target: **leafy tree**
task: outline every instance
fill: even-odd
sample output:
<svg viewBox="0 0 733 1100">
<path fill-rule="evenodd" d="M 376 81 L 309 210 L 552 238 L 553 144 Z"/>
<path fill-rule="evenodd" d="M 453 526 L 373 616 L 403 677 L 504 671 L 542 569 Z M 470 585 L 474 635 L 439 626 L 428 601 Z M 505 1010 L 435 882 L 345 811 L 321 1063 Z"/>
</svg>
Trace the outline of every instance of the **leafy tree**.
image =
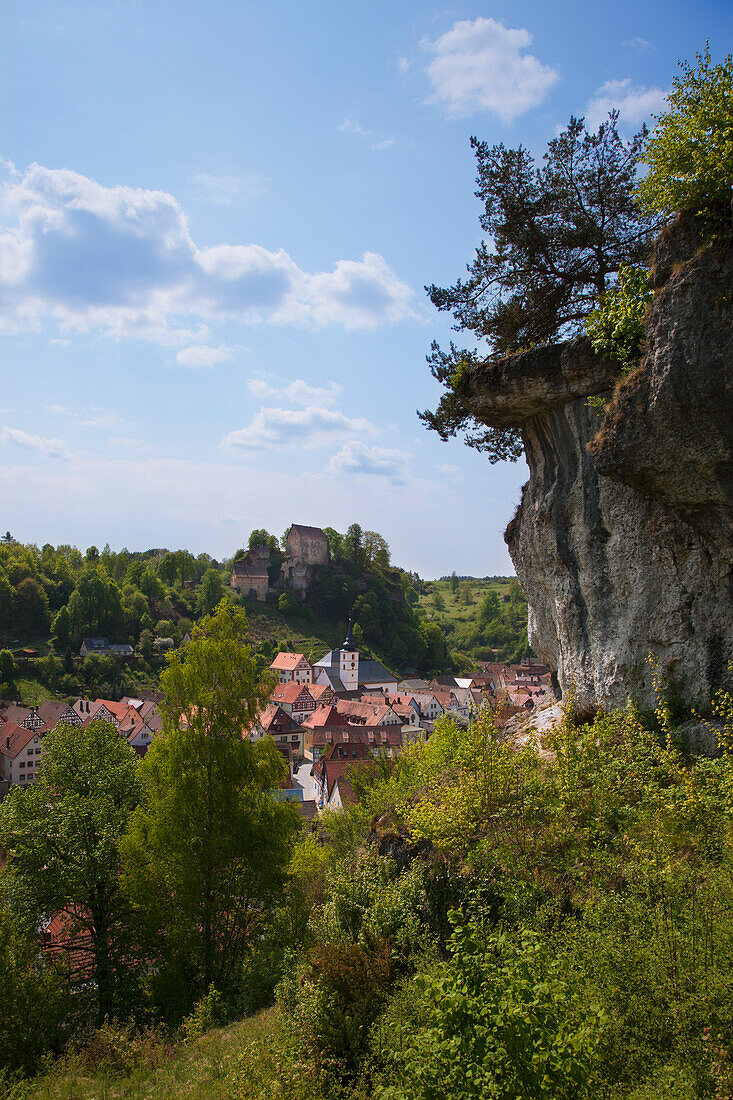
<svg viewBox="0 0 733 1100">
<path fill-rule="evenodd" d="M 687 209 L 708 213 L 718 212 L 730 206 L 733 190 L 733 55 L 728 55 L 722 63 L 713 66 L 708 42 L 703 53 L 696 55 L 697 64 L 694 68 L 687 62 L 680 62 L 682 75 L 674 78 L 668 101 L 669 109 L 657 118 L 657 124 L 643 147 L 643 159 L 650 169 L 636 188 L 638 201 L 645 211 L 667 217 Z"/>
<path fill-rule="evenodd" d="M 197 594 L 197 607 L 200 613 L 210 614 L 221 601 L 224 592 L 221 573 L 218 569 L 209 568 L 204 575 Z"/>
<path fill-rule="evenodd" d="M 345 553 L 352 570 L 356 573 L 362 570 L 364 565 L 363 534 L 361 526 L 355 523 L 350 525 L 346 532 L 345 541 Z"/>
<path fill-rule="evenodd" d="M 29 925 L 4 904 L 0 910 L 0 1068 L 31 1075 L 36 1071 L 43 1054 L 59 1051 L 64 1035 L 63 1021 L 71 1008 L 64 975 L 60 967 L 39 965 L 37 933 L 33 924 Z"/>
<path fill-rule="evenodd" d="M 436 611 L 441 612 L 445 611 L 445 601 L 440 591 L 436 589 L 434 593 L 432 598 L 433 606 L 435 607 Z"/>
<path fill-rule="evenodd" d="M 0 650 L 0 683 L 11 684 L 14 678 L 14 660 L 12 652 L 6 649 Z"/>
<path fill-rule="evenodd" d="M 86 728 L 59 724 L 44 740 L 43 765 L 35 784 L 26 788 L 14 787 L 0 807 L 0 848 L 14 852 L 10 866 L 13 905 L 30 920 L 65 910 L 73 931 L 87 937 L 92 952 L 98 1021 L 113 1012 L 120 975 L 130 966 L 130 949 L 125 921 L 126 911 L 119 892 L 120 864 L 118 842 L 138 798 L 137 756 L 111 724 L 93 720 Z"/>
<path fill-rule="evenodd" d="M 467 606 L 471 605 L 474 601 L 473 592 L 473 586 L 470 579 L 465 579 L 460 587 L 460 591 L 459 598 L 461 603 Z"/>
<path fill-rule="evenodd" d="M 485 205 L 480 225 L 489 238 L 478 247 L 467 278 L 448 288 L 428 287 L 429 298 L 438 309 L 454 313 L 456 331 L 468 331 L 488 343 L 490 354 L 502 356 L 581 331 L 583 320 L 622 264 L 644 264 L 652 236 L 662 220 L 655 214 L 642 215 L 634 201 L 637 162 L 646 137 L 645 129 L 627 142 L 618 134 L 616 111 L 593 133 L 587 132 L 583 119 L 572 118 L 566 129 L 549 143 L 541 169 L 525 148 L 510 149 L 471 138 L 478 164 L 477 195 Z M 481 360 L 478 352 L 451 346 L 445 352 L 434 342 L 429 360 L 433 376 L 446 387 L 436 411 L 419 414 L 425 424 L 445 439 L 465 430 L 467 445 L 487 453 L 490 462 L 518 458 L 522 442 L 516 429 L 488 429 L 476 421 L 461 397 L 461 379 L 468 368 Z"/>
<path fill-rule="evenodd" d="M 197 568 L 195 560 L 190 552 L 186 550 L 177 550 L 174 556 L 176 560 L 181 589 L 185 587 L 186 582 L 189 578 L 193 578 L 196 573 Z"/>
<path fill-rule="evenodd" d="M 287 615 L 302 610 L 302 605 L 300 605 L 296 597 L 292 593 L 284 592 L 278 597 L 278 608 L 280 612 Z"/>
<path fill-rule="evenodd" d="M 455 571 L 453 571 L 450 578 L 450 585 L 452 594 L 455 596 L 458 591 L 459 587 L 459 580 L 457 575 Z"/>
<path fill-rule="evenodd" d="M 158 574 L 165 584 L 172 586 L 178 574 L 178 559 L 176 553 L 167 553 L 161 560 L 158 567 Z"/>
<path fill-rule="evenodd" d="M 18 630 L 27 633 L 45 633 L 48 629 L 50 620 L 48 598 L 38 581 L 31 577 L 27 577 L 18 584 L 15 599 L 15 620 Z"/>
<path fill-rule="evenodd" d="M 604 294 L 597 309 L 591 312 L 586 322 L 586 330 L 596 353 L 610 353 L 627 368 L 633 366 L 641 354 L 645 336 L 645 322 L 647 307 L 653 296 L 646 269 L 622 265 L 619 271 L 618 282 Z"/>
<path fill-rule="evenodd" d="M 155 603 L 162 604 L 166 599 L 166 591 L 161 579 L 153 569 L 146 567 L 140 576 L 139 587 L 142 593 L 147 597 L 150 604 Z"/>
<path fill-rule="evenodd" d="M 51 633 L 54 646 L 58 653 L 65 651 L 69 644 L 71 631 L 71 622 L 68 609 L 65 605 L 64 607 L 60 608 L 53 621 Z"/>
<path fill-rule="evenodd" d="M 390 563 L 390 551 L 389 546 L 383 536 L 375 531 L 363 531 L 363 548 L 366 565 L 373 568 L 384 569 L 388 568 Z"/>
<path fill-rule="evenodd" d="M 248 549 L 251 550 L 258 548 L 266 548 L 278 553 L 280 549 L 279 539 L 264 529 L 254 529 L 249 536 Z"/>
<path fill-rule="evenodd" d="M 194 627 L 191 644 L 170 654 L 160 685 L 165 694 L 164 731 L 143 760 L 144 795 L 124 844 L 125 890 L 139 910 L 164 959 L 161 982 L 168 982 L 169 999 L 180 999 L 170 1012 L 184 1011 L 212 986 L 234 994 L 244 958 L 254 947 L 280 901 L 296 818 L 293 808 L 269 795 L 284 777 L 284 763 L 270 738 L 253 743 L 243 736 L 266 701 L 271 684 L 259 679 L 257 660 L 246 643 L 247 619 L 242 609 L 221 602 L 215 613 Z"/>
<path fill-rule="evenodd" d="M 342 535 L 330 526 L 323 529 L 328 541 L 329 552 L 329 556 L 332 562 L 339 561 L 344 558 L 346 552 L 344 544 L 344 539 Z"/>
<path fill-rule="evenodd" d="M 83 637 L 104 634 L 115 634 L 123 624 L 122 597 L 117 585 L 110 581 L 103 569 L 94 564 L 86 566 L 77 578 L 76 587 L 70 598 L 68 606 L 71 625 L 71 634 L 75 643 L 79 643 Z"/>
</svg>

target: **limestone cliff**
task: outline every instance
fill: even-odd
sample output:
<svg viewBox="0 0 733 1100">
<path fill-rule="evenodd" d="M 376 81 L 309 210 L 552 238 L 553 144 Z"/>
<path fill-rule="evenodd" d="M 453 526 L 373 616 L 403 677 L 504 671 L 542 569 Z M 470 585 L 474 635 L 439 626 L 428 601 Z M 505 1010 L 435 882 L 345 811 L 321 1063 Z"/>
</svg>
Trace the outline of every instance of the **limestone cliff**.
<svg viewBox="0 0 733 1100">
<path fill-rule="evenodd" d="M 478 420 L 495 427 L 520 428 L 531 473 L 517 513 L 504 535 L 529 603 L 530 640 L 537 653 L 556 670 L 563 693 L 573 680 L 580 709 L 625 702 L 630 695 L 641 705 L 653 703 L 649 652 L 673 675 L 686 699 L 705 705 L 719 686 L 731 686 L 727 660 L 733 657 L 733 319 L 733 252 L 727 239 L 705 245 L 693 220 L 680 218 L 658 241 L 652 278 L 656 290 L 647 325 L 647 352 L 640 368 L 613 391 L 620 372 L 616 363 L 597 357 L 586 339 L 534 350 L 467 371 L 461 380 L 461 395 Z M 587 404 L 588 395 L 605 394 L 610 402 L 603 416 Z"/>
</svg>

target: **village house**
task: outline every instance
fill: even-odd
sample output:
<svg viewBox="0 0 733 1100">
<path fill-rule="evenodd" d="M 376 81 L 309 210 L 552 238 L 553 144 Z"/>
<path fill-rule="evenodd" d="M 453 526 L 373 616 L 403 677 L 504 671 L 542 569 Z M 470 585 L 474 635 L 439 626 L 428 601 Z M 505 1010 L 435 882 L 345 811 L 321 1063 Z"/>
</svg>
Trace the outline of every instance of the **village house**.
<svg viewBox="0 0 733 1100">
<path fill-rule="evenodd" d="M 0 768 L 2 772 L 1 778 L 10 784 L 24 787 L 33 783 L 36 779 L 43 752 L 42 737 L 40 732 L 25 728 L 11 721 L 6 721 L 0 728 Z"/>
<path fill-rule="evenodd" d="M 5 706 L 0 713 L 0 721 L 14 723 L 25 729 L 33 731 L 40 731 L 44 729 L 45 725 L 44 719 L 40 716 L 38 707 L 24 707 L 20 704 Z"/>
<path fill-rule="evenodd" d="M 292 757 L 299 759 L 303 757 L 304 733 L 301 725 L 293 719 L 292 715 L 276 703 L 270 702 L 258 715 L 255 724 L 248 734 L 249 738 L 254 741 L 268 735 L 273 738 L 278 749 L 287 745 Z"/>
<path fill-rule="evenodd" d="M 337 707 L 331 703 L 319 707 L 305 719 L 302 725 L 304 736 L 304 757 L 317 761 L 327 745 L 348 728 L 348 722 L 344 715 L 339 714 Z"/>
<path fill-rule="evenodd" d="M 269 666 L 278 676 L 278 680 L 281 684 L 292 682 L 313 684 L 313 668 L 304 655 L 300 653 L 280 652 Z"/>
<path fill-rule="evenodd" d="M 103 637 L 93 638 L 88 637 L 84 639 L 80 648 L 80 657 L 86 657 L 93 654 L 100 655 L 113 656 L 119 658 L 130 658 L 134 656 L 134 650 L 132 646 L 126 643 L 120 644 L 109 643 L 108 639 Z"/>
<path fill-rule="evenodd" d="M 279 706 L 299 724 L 316 709 L 316 704 L 306 684 L 292 682 L 290 683 L 277 685 L 270 696 L 270 700 Z"/>
<path fill-rule="evenodd" d="M 265 602 L 270 585 L 267 561 L 259 558 L 252 558 L 248 557 L 235 562 L 231 572 L 230 587 L 240 594 L 260 602 Z"/>
<path fill-rule="evenodd" d="M 333 808 L 334 790 L 337 780 L 348 779 L 348 773 L 355 766 L 366 762 L 372 757 L 369 748 L 363 744 L 334 744 L 313 767 L 313 776 L 318 804 L 323 808 L 329 807 Z M 343 804 L 346 788 L 342 787 L 339 799 L 340 804 Z"/>
</svg>

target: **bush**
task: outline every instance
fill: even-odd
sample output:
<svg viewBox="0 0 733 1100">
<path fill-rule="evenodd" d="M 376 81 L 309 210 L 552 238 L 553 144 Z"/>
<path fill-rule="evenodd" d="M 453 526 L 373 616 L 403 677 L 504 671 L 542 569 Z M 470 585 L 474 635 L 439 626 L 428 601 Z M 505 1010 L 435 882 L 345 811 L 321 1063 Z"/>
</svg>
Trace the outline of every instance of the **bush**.
<svg viewBox="0 0 733 1100">
<path fill-rule="evenodd" d="M 283 614 L 292 614 L 301 609 L 301 605 L 295 596 L 288 592 L 283 592 L 278 599 L 278 609 Z"/>
<path fill-rule="evenodd" d="M 697 67 L 693 68 L 686 62 L 680 63 L 683 75 L 674 79 L 673 88 L 668 98 L 669 110 L 658 118 L 658 123 L 648 140 L 642 157 L 650 169 L 637 188 L 637 200 L 645 211 L 670 215 L 688 209 L 709 213 L 730 204 L 733 184 L 733 56 L 729 54 L 721 64 L 712 66 L 708 43 L 703 54 L 697 54 Z"/>
<path fill-rule="evenodd" d="M 535 1100 L 576 1100 L 593 1095 L 593 1060 L 604 1020 L 600 1010 L 583 1005 L 562 976 L 559 962 L 550 959 L 537 934 L 526 928 L 516 940 L 474 924 L 462 922 L 458 911 L 450 914 L 455 929 L 450 943 L 451 957 L 427 988 L 428 1024 L 410 1038 L 404 1054 L 404 1069 L 397 1084 L 378 1089 L 375 1095 L 382 1100 L 427 1100 L 441 1095 L 457 1100 L 514 1100 L 518 1097 L 531 1097 Z"/>
<path fill-rule="evenodd" d="M 627 369 L 633 367 L 640 356 L 644 345 L 646 309 L 654 294 L 648 284 L 647 270 L 623 265 L 619 271 L 617 282 L 605 295 L 597 308 L 586 319 L 586 330 L 596 353 L 607 353 L 614 357 Z"/>
</svg>

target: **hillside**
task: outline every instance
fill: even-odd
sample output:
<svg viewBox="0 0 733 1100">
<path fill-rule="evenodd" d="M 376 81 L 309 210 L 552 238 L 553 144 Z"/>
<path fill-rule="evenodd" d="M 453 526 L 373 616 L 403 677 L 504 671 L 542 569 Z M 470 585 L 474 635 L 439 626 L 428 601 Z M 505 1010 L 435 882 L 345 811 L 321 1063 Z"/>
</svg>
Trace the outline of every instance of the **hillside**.
<svg viewBox="0 0 733 1100">
<path fill-rule="evenodd" d="M 248 551 L 241 548 L 231 560 L 221 562 L 204 553 L 195 558 L 189 551 L 160 549 L 137 552 L 90 546 L 84 554 L 74 546 L 24 545 L 7 533 L 0 542 L 0 646 L 10 651 L 0 681 L 0 694 L 30 703 L 92 692 L 111 699 L 156 685 L 168 651 L 189 636 L 194 624 L 224 599 L 247 609 L 250 641 L 264 670 L 278 649 L 303 651 L 309 659 L 318 659 L 343 640 L 349 618 L 354 617 L 354 636 L 364 655 L 377 657 L 400 676 L 416 672 L 429 676 L 451 670 L 454 663 L 441 625 L 419 611 L 416 587 L 422 583 L 417 576 L 390 564 L 389 548 L 382 536 L 353 524 L 344 536 L 327 527 L 328 548 L 323 563 L 309 570 L 306 590 L 295 590 L 280 570 L 280 562 L 288 560 L 284 541 L 261 529 L 251 533 L 248 550 L 265 545 L 273 563 L 271 580 L 264 601 L 240 594 L 229 586 L 234 564 L 246 559 Z M 79 654 L 84 638 L 102 638 L 109 644 L 90 654 Z"/>
<path fill-rule="evenodd" d="M 531 653 L 527 638 L 527 602 L 516 578 L 504 577 L 480 578 L 454 576 L 424 583 L 421 587 L 418 607 L 432 621 L 438 624 L 445 635 L 448 645 L 466 670 L 477 660 L 519 661 Z"/>
</svg>

